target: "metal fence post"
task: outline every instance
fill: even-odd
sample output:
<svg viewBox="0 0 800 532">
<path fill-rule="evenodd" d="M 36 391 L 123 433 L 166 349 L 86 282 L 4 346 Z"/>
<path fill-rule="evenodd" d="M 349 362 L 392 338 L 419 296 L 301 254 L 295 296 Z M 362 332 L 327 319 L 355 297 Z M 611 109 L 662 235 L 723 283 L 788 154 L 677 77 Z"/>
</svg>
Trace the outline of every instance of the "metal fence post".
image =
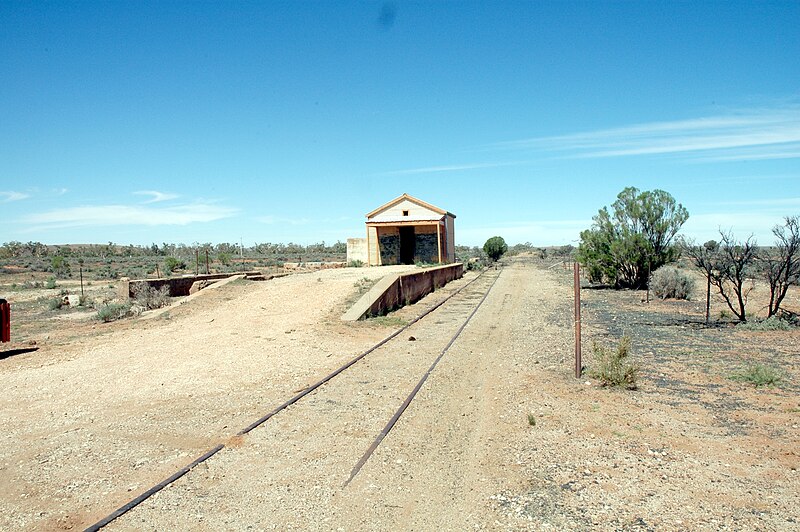
<svg viewBox="0 0 800 532">
<path fill-rule="evenodd" d="M 580 267 L 579 263 L 575 262 L 573 267 L 574 273 L 574 303 L 575 325 L 575 377 L 580 379 L 582 371 L 581 335 L 581 320 L 580 297 Z"/>
</svg>

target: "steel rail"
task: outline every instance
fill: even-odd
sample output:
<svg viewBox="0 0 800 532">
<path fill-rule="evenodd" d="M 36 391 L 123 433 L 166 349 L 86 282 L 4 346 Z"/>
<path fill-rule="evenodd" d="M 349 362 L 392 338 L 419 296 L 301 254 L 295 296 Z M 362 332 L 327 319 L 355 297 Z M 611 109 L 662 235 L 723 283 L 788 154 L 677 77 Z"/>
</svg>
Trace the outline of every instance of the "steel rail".
<svg viewBox="0 0 800 532">
<path fill-rule="evenodd" d="M 370 446 L 356 464 L 352 470 L 350 476 L 343 486 L 344 488 L 352 481 L 372 455 L 377 448 L 392 429 L 408 407 L 424 384 L 439 362 L 461 334 L 488 296 L 491 290 L 499 277 L 499 274 L 493 281 L 480 301 L 454 335 L 419 381 L 412 391 L 395 413 Z"/>
<path fill-rule="evenodd" d="M 273 417 L 334 378 L 374 351 L 387 343 L 427 316 L 482 277 L 490 269 L 486 268 L 479 275 L 396 331 L 365 351 L 355 357 L 325 377 L 304 389 L 268 413 L 238 432 L 235 436 L 244 436 Z M 113 512 L 85 529 L 84 532 L 95 532 L 134 508 L 149 498 L 188 473 L 193 468 L 206 461 L 227 446 L 222 442 L 185 466 L 172 475 L 142 493 Z"/>
</svg>

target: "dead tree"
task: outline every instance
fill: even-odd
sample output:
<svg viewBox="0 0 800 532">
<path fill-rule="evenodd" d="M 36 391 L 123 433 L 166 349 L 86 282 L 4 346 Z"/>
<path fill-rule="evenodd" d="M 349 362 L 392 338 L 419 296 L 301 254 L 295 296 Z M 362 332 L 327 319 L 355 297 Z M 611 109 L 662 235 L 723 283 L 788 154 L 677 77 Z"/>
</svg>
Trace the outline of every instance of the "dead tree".
<svg viewBox="0 0 800 532">
<path fill-rule="evenodd" d="M 718 251 L 714 254 L 712 268 L 710 272 L 710 281 L 717 289 L 729 308 L 737 319 L 743 323 L 747 321 L 746 312 L 746 307 L 748 296 L 754 285 L 753 281 L 748 279 L 757 258 L 757 245 L 752 235 L 743 242 L 736 241 L 731 232 L 726 233 L 720 230 L 721 240 Z"/>
<path fill-rule="evenodd" d="M 695 245 L 693 241 L 685 240 L 680 243 L 682 253 L 690 259 L 695 267 L 703 271 L 707 281 L 705 318 L 705 322 L 708 323 L 710 318 L 710 296 L 712 281 L 712 273 L 715 268 L 716 260 L 716 255 L 719 249 L 719 244 L 713 240 L 708 241 L 702 246 Z"/>
<path fill-rule="evenodd" d="M 770 289 L 770 299 L 768 307 L 768 317 L 776 315 L 779 311 L 789 287 L 800 283 L 800 216 L 785 217 L 785 222 L 784 226 L 776 225 L 773 229 L 773 233 L 776 237 L 775 252 L 765 252 L 760 259 L 764 275 Z"/>
</svg>

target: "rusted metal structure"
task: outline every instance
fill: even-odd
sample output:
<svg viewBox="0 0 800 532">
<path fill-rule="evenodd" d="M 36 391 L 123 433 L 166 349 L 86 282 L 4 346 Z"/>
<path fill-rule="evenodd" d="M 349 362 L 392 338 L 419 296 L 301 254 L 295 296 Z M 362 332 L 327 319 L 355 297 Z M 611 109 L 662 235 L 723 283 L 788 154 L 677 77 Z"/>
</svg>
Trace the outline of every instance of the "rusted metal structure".
<svg viewBox="0 0 800 532">
<path fill-rule="evenodd" d="M 6 343 L 10 341 L 10 304 L 4 299 L 0 299 L 0 342 Z"/>
<path fill-rule="evenodd" d="M 575 336 L 575 378 L 581 378 L 582 372 L 581 332 L 581 306 L 580 283 L 580 267 L 579 263 L 575 262 L 573 267 L 574 269 L 574 292 Z"/>
</svg>

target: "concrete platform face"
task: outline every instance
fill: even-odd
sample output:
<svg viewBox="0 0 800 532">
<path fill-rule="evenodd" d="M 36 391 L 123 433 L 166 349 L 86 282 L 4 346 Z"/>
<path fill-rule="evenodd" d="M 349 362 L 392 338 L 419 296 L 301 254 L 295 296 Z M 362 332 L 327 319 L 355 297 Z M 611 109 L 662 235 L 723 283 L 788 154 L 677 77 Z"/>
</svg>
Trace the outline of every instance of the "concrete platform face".
<svg viewBox="0 0 800 532">
<path fill-rule="evenodd" d="M 400 275 L 389 275 L 383 278 L 356 302 L 342 317 L 342 321 L 355 321 L 370 316 L 382 315 L 401 307 L 415 302 L 451 281 L 463 277 L 464 269 L 462 262 L 453 264 Z"/>
</svg>

